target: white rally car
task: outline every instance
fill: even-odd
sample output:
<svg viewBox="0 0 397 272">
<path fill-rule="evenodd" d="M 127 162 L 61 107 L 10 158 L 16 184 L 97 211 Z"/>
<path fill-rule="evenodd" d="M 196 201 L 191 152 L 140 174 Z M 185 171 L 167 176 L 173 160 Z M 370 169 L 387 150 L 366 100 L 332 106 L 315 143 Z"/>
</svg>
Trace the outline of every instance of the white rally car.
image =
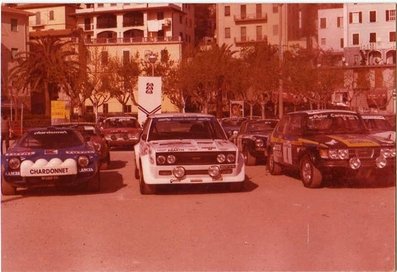
<svg viewBox="0 0 397 272">
<path fill-rule="evenodd" d="M 211 115 L 190 113 L 186 114 L 177 113 L 173 114 L 160 114 L 149 116 L 144 125 L 140 141 L 134 148 L 136 165 L 135 176 L 140 181 L 140 193 L 145 194 L 155 193 L 156 185 L 163 184 L 229 183 L 231 191 L 238 191 L 242 189 L 245 181 L 245 172 L 244 159 L 234 144 L 228 140 L 224 131 L 215 117 Z"/>
</svg>

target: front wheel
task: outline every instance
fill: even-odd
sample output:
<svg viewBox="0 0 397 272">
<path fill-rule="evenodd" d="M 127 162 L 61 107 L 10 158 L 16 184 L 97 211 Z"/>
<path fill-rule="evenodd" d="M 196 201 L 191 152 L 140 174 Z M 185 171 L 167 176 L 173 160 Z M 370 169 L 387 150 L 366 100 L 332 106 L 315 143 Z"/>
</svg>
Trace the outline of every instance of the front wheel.
<svg viewBox="0 0 397 272">
<path fill-rule="evenodd" d="M 142 167 L 140 167 L 139 184 L 140 189 L 140 193 L 144 195 L 153 194 L 155 194 L 156 190 L 156 189 L 155 185 L 152 185 L 145 183 L 142 170 Z"/>
<path fill-rule="evenodd" d="M 274 157 L 273 153 L 270 153 L 268 156 L 267 161 L 267 165 L 268 171 L 269 171 L 271 175 L 278 175 L 282 174 L 282 166 L 276 162 L 274 161 Z"/>
<path fill-rule="evenodd" d="M 256 157 L 252 156 L 248 149 L 245 149 L 243 153 L 246 165 L 251 166 L 256 164 Z"/>
<path fill-rule="evenodd" d="M 312 188 L 317 188 L 321 187 L 323 178 L 321 172 L 313 163 L 311 159 L 308 155 L 306 155 L 301 159 L 300 166 L 300 173 L 301 179 L 305 187 Z"/>
<path fill-rule="evenodd" d="M 1 189 L 2 195 L 15 195 L 16 193 L 16 188 L 9 183 L 5 181 L 4 176 L 1 182 Z"/>
</svg>

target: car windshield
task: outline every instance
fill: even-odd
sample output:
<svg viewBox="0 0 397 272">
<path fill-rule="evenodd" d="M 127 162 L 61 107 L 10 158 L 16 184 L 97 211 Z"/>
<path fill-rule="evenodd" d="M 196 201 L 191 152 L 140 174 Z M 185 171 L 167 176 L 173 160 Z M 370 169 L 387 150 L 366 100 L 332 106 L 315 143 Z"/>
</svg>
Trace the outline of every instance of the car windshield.
<svg viewBox="0 0 397 272">
<path fill-rule="evenodd" d="M 33 131 L 29 132 L 21 139 L 20 144 L 21 147 L 32 148 L 55 149 L 60 149 L 69 147 L 73 147 L 81 145 L 84 143 L 82 137 L 77 133 L 73 130 L 60 130 L 47 130 Z"/>
<path fill-rule="evenodd" d="M 340 134 L 357 133 L 361 133 L 365 131 L 365 128 L 360 118 L 356 114 L 350 113 L 321 113 L 321 114 L 308 115 L 306 122 L 306 127 L 305 131 L 310 134 L 332 134 L 336 133 Z"/>
<path fill-rule="evenodd" d="M 150 130 L 148 141 L 155 140 L 180 139 L 226 139 L 223 131 L 221 127 L 215 118 L 207 117 L 173 117 L 169 118 L 157 118 L 153 119 Z"/>
<path fill-rule="evenodd" d="M 392 128 L 390 124 L 385 118 L 381 117 L 377 118 L 379 117 L 370 118 L 372 117 L 363 117 L 364 122 L 367 128 L 371 131 L 388 131 L 392 130 Z"/>
<path fill-rule="evenodd" d="M 249 123 L 247 127 L 247 132 L 254 132 L 269 131 L 273 130 L 277 123 L 276 121 L 261 121 L 257 122 Z"/>
<path fill-rule="evenodd" d="M 134 118 L 109 118 L 104 121 L 104 127 L 107 128 L 139 128 L 139 124 L 137 120 Z"/>
</svg>

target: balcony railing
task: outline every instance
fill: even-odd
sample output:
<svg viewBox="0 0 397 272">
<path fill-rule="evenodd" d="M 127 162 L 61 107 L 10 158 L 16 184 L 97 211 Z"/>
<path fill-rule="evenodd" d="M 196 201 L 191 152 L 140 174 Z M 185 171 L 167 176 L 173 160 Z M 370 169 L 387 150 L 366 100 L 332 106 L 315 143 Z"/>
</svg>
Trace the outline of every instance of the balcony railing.
<svg viewBox="0 0 397 272">
<path fill-rule="evenodd" d="M 259 15 L 255 14 L 247 14 L 245 15 L 239 15 L 241 16 L 234 15 L 234 20 L 236 24 L 240 24 L 255 23 L 267 23 L 268 17 L 267 19 L 267 14 L 263 14 Z"/>
<path fill-rule="evenodd" d="M 254 38 L 250 37 L 246 37 L 234 38 L 234 41 L 237 46 L 241 46 L 258 43 L 267 43 L 267 36 L 262 36 L 264 37 L 256 37 Z"/>
<path fill-rule="evenodd" d="M 373 50 L 390 49 L 396 49 L 396 45 L 395 42 L 369 42 L 371 43 L 361 44 L 360 49 L 363 50 Z"/>
<path fill-rule="evenodd" d="M 125 44 L 146 43 L 161 43 L 178 42 L 182 42 L 181 38 L 177 36 L 173 37 L 135 37 L 113 38 L 95 38 L 85 39 L 85 43 L 88 44 Z"/>
</svg>

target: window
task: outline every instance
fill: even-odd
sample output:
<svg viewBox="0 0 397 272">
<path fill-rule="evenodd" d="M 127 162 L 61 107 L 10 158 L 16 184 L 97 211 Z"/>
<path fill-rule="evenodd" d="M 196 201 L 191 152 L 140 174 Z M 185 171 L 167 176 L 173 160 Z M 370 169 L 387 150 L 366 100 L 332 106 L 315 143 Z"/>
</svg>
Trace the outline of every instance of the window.
<svg viewBox="0 0 397 272">
<path fill-rule="evenodd" d="M 54 11 L 52 10 L 50 11 L 49 12 L 49 20 L 54 20 Z"/>
<path fill-rule="evenodd" d="M 242 19 L 245 19 L 246 17 L 246 5 L 241 5 L 240 8 L 240 14 Z"/>
<path fill-rule="evenodd" d="M 370 42 L 376 42 L 376 33 L 370 33 L 369 43 Z"/>
<path fill-rule="evenodd" d="M 18 52 L 18 48 L 11 48 L 11 59 L 14 60 L 16 59 L 16 55 Z"/>
<path fill-rule="evenodd" d="M 322 29 L 326 28 L 326 18 L 320 18 L 320 28 Z"/>
<path fill-rule="evenodd" d="M 262 18 L 262 4 L 256 4 L 256 18 Z"/>
<path fill-rule="evenodd" d="M 116 6 L 118 4 L 116 3 L 111 3 L 110 6 Z"/>
<path fill-rule="evenodd" d="M 108 112 L 108 105 L 109 104 L 105 103 L 103 105 L 103 113 L 107 114 Z"/>
<path fill-rule="evenodd" d="M 259 41 L 263 40 L 262 33 L 262 26 L 256 26 L 256 40 Z"/>
<path fill-rule="evenodd" d="M 36 25 L 40 25 L 41 23 L 41 16 L 40 12 L 36 12 L 35 16 L 36 20 Z"/>
<path fill-rule="evenodd" d="M 106 65 L 108 62 L 108 52 L 106 51 L 102 51 L 101 54 L 101 61 L 102 65 Z"/>
<path fill-rule="evenodd" d="M 17 32 L 18 30 L 18 20 L 16 19 L 11 19 L 11 31 L 13 32 Z"/>
<path fill-rule="evenodd" d="M 340 48 L 343 48 L 344 46 L 344 40 L 342 37 L 340 40 Z"/>
<path fill-rule="evenodd" d="M 376 22 L 376 11 L 370 11 L 369 16 L 370 17 L 369 20 L 371 22 Z"/>
<path fill-rule="evenodd" d="M 131 109 L 131 105 L 123 105 L 123 111 L 124 113 L 128 113 L 132 111 Z"/>
<path fill-rule="evenodd" d="M 342 28 L 343 26 L 343 17 L 337 17 L 337 26 L 338 28 Z"/>
<path fill-rule="evenodd" d="M 228 26 L 226 29 L 225 27 L 225 38 L 231 38 L 231 34 L 230 29 Z"/>
<path fill-rule="evenodd" d="M 278 4 L 273 4 L 272 9 L 273 13 L 278 13 L 278 7 L 279 9 Z"/>
<path fill-rule="evenodd" d="M 241 27 L 241 41 L 246 41 L 247 37 L 246 36 L 246 27 Z"/>
<path fill-rule="evenodd" d="M 353 36 L 353 45 L 358 45 L 359 43 L 359 34 L 353 34 L 352 38 Z"/>
<path fill-rule="evenodd" d="M 349 23 L 353 24 L 362 23 L 362 12 L 350 12 L 349 15 Z"/>
<path fill-rule="evenodd" d="M 224 9 L 224 16 L 230 16 L 230 6 L 225 6 Z"/>
<path fill-rule="evenodd" d="M 396 19 L 396 10 L 386 10 L 386 21 L 395 21 Z"/>
<path fill-rule="evenodd" d="M 278 31 L 279 33 L 278 29 L 278 25 L 273 25 L 273 35 L 276 35 L 274 36 L 278 35 Z"/>
<path fill-rule="evenodd" d="M 326 45 L 326 38 L 321 38 L 321 45 Z"/>
<path fill-rule="evenodd" d="M 124 50 L 126 51 L 123 51 L 123 62 L 124 64 L 128 64 L 130 61 L 130 52 L 128 50 Z"/>
<path fill-rule="evenodd" d="M 86 113 L 94 113 L 94 107 L 92 106 L 86 106 Z"/>
<path fill-rule="evenodd" d="M 389 41 L 391 42 L 395 42 L 396 40 L 396 32 L 389 32 Z"/>
<path fill-rule="evenodd" d="M 157 12 L 157 20 L 163 20 L 164 18 L 164 13 L 162 12 Z"/>
<path fill-rule="evenodd" d="M 104 7 L 104 4 L 98 4 L 98 7 Z"/>
</svg>

